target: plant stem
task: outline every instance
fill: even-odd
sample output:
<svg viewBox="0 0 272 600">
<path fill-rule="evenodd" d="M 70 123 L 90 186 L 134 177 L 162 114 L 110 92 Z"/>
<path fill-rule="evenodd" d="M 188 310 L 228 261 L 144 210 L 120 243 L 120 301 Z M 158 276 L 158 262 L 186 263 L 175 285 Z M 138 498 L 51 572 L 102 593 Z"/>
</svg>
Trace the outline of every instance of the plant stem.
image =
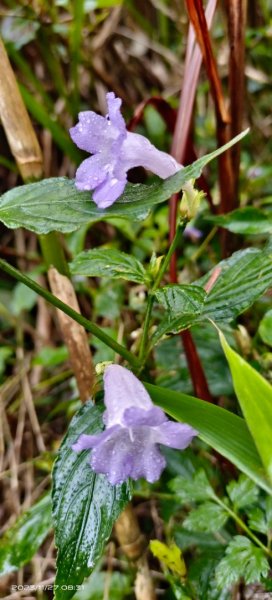
<svg viewBox="0 0 272 600">
<path fill-rule="evenodd" d="M 139 359 L 135 356 L 123 346 L 117 342 L 96 325 L 91 322 L 59 299 L 37 283 L 19 271 L 14 267 L 10 265 L 4 260 L 0 259 L 0 268 L 11 276 L 36 292 L 51 304 L 65 313 L 81 325 L 88 331 L 124 358 L 133 366 L 137 368 L 139 367 Z"/>
<path fill-rule="evenodd" d="M 148 295 L 147 308 L 143 327 L 143 331 L 140 346 L 139 355 L 139 359 L 142 367 L 148 353 L 148 337 L 150 326 L 150 322 L 152 314 L 152 310 L 155 297 L 154 294 L 160 285 L 161 282 L 164 275 L 167 270 L 171 260 L 171 258 L 175 251 L 178 245 L 186 225 L 187 221 L 183 222 L 180 222 L 176 230 L 175 235 L 171 243 L 167 253 L 164 258 L 161 264 L 152 287 Z"/>
<path fill-rule="evenodd" d="M 224 509 L 228 513 L 241 529 L 243 529 L 250 539 L 263 550 L 268 556 L 272 556 L 271 552 L 255 535 L 235 512 L 226 504 L 221 500 L 218 496 L 214 495 L 213 500 Z"/>
<path fill-rule="evenodd" d="M 39 235 L 39 239 L 40 245 L 47 270 L 52 266 L 56 268 L 60 274 L 70 277 L 69 269 L 64 253 L 60 238 L 57 232 L 49 232 L 51 233 Z"/>
</svg>

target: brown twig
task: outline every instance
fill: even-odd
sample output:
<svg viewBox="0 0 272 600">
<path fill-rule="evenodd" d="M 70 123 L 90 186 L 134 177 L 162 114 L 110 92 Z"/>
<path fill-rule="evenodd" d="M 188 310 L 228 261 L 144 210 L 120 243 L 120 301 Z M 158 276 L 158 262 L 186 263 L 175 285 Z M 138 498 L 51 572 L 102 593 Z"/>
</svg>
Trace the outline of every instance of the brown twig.
<svg viewBox="0 0 272 600">
<path fill-rule="evenodd" d="M 84 328 L 64 313 L 58 310 L 58 317 L 63 337 L 67 346 L 77 382 L 81 400 L 84 402 L 90 398 L 94 383 L 94 373 L 90 350 L 88 342 L 88 338 Z M 66 276 L 62 275 L 52 266 L 48 272 L 48 276 L 51 289 L 54 295 L 78 312 L 80 312 L 79 307 L 71 281 Z"/>
<path fill-rule="evenodd" d="M 24 180 L 32 178 L 41 178 L 43 169 L 42 166 L 42 157 L 39 145 L 33 128 L 19 91 L 15 77 L 12 69 L 4 46 L 0 38 L 0 117 L 8 139 L 12 153 L 16 160 L 20 172 Z"/>
<path fill-rule="evenodd" d="M 135 581 L 135 592 L 136 600 L 156 600 L 155 591 L 148 563 L 146 552 L 146 541 L 144 536 L 141 532 L 137 518 L 131 504 L 129 503 L 118 519 L 115 525 L 115 533 L 122 550 L 127 557 L 134 562 L 137 569 L 137 573 Z"/>
<path fill-rule="evenodd" d="M 183 163 L 188 140 L 188 136 L 197 84 L 199 75 L 202 57 L 199 48 L 194 45 L 194 34 L 191 25 L 189 29 L 187 52 L 186 50 L 184 77 L 177 119 L 173 139 L 171 152 L 178 162 Z M 204 371 L 196 348 L 191 334 L 188 330 L 181 333 L 182 341 L 195 393 L 199 397 L 208 401 L 212 401 Z M 176 228 L 178 195 L 174 195 L 170 201 L 169 219 L 170 235 L 170 243 L 174 237 Z M 176 254 L 175 252 L 170 265 L 170 279 L 172 283 L 177 283 L 177 271 Z M 216 4 L 216 0 L 210 0 L 206 10 L 207 19 L 210 27 L 213 17 Z"/>
<path fill-rule="evenodd" d="M 190 20 L 194 27 L 197 41 L 200 46 L 207 75 L 210 84 L 211 94 L 214 102 L 216 118 L 217 134 L 218 145 L 222 145 L 229 141 L 230 135 L 230 117 L 225 105 L 221 82 L 218 73 L 216 62 L 213 53 L 212 46 L 202 0 L 186 0 L 186 4 Z M 225 213 L 232 210 L 234 199 L 234 183 L 231 156 L 230 151 L 227 151 L 218 158 L 219 169 L 220 199 L 219 213 Z"/>
<path fill-rule="evenodd" d="M 242 129 L 244 102 L 244 87 L 245 45 L 244 41 L 246 22 L 247 0 L 228 0 L 226 3 L 228 18 L 228 27 L 230 51 L 229 64 L 229 80 L 230 102 L 231 126 L 231 137 L 237 135 Z M 235 144 L 231 149 L 231 155 L 233 175 L 234 200 L 233 205 L 233 209 L 237 205 L 239 177 L 240 157 L 240 144 Z"/>
</svg>

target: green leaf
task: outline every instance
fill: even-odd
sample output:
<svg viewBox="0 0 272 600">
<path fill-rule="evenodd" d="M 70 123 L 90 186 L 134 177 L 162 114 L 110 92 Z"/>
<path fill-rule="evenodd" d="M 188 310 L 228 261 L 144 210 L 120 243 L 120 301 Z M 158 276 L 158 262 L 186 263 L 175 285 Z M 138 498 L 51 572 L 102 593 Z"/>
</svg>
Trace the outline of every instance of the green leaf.
<svg viewBox="0 0 272 600">
<path fill-rule="evenodd" d="M 238 209 L 225 215 L 212 216 L 207 219 L 215 224 L 237 234 L 242 234 L 246 235 L 272 233 L 272 214 L 260 209 L 253 207 L 247 207 Z"/>
<path fill-rule="evenodd" d="M 190 512 L 183 522 L 183 527 L 191 531 L 208 532 L 206 533 L 219 531 L 223 527 L 227 520 L 229 516 L 227 512 L 222 507 L 218 505 L 213 502 L 206 502 L 201 505 L 195 509 Z"/>
<path fill-rule="evenodd" d="M 195 474 L 191 480 L 184 477 L 178 476 L 169 482 L 169 487 L 175 494 L 179 496 L 180 500 L 184 503 L 191 502 L 200 502 L 214 497 L 215 495 L 213 489 L 210 485 L 207 477 L 204 470 L 202 469 Z"/>
<path fill-rule="evenodd" d="M 159 405 L 168 414 L 178 421 L 186 422 L 196 429 L 199 433 L 199 437 L 220 453 L 227 458 L 261 487 L 269 493 L 271 493 L 271 487 L 265 475 L 265 471 L 263 467 L 257 450 L 244 419 L 222 408 L 215 405 L 182 393 L 145 383 L 145 386 L 155 404 Z"/>
<path fill-rule="evenodd" d="M 272 386 L 250 365 L 238 354 L 230 347 L 222 332 L 219 331 L 220 339 L 222 346 L 229 364 L 233 380 L 234 388 L 244 416 L 257 448 L 268 475 L 269 480 L 272 482 L 272 455 L 271 450 L 272 428 Z"/>
<path fill-rule="evenodd" d="M 216 331 L 210 322 L 191 327 L 191 333 L 199 354 L 208 382 L 209 388 L 213 396 L 229 395 L 233 395 L 233 386 L 230 371 Z M 193 389 L 184 351 L 177 335 L 163 340 L 155 347 L 155 355 L 158 374 L 157 373 L 156 383 L 173 390 L 188 394 L 193 394 Z M 233 340 L 232 330 L 228 326 L 231 336 Z"/>
<path fill-rule="evenodd" d="M 272 265 L 270 248 L 266 247 L 262 250 L 251 248 L 234 253 L 231 257 L 222 261 L 202 278 L 194 282 L 194 285 L 181 285 L 173 284 L 162 287 L 156 293 L 156 298 L 167 311 L 167 318 L 160 323 L 152 338 L 153 345 L 166 333 L 176 333 L 206 319 L 211 319 L 217 322 L 229 322 L 252 305 L 254 301 L 266 291 L 272 284 Z M 203 289 L 206 283 L 211 279 L 214 272 L 219 274 L 209 293 Z"/>
<path fill-rule="evenodd" d="M 104 407 L 94 406 L 92 402 L 87 402 L 77 413 L 70 424 L 67 434 L 62 443 L 53 473 L 53 514 L 56 531 L 56 545 L 58 549 L 57 564 L 56 589 L 55 596 L 56 600 L 67 600 L 73 596 L 75 590 L 61 590 L 62 586 L 73 586 L 81 584 L 84 578 L 89 575 L 103 552 L 105 542 L 109 537 L 114 523 L 130 498 L 130 489 L 128 484 L 112 486 L 104 475 L 95 475 L 89 464 L 89 451 L 85 451 L 78 454 L 71 449 L 72 443 L 76 441 L 80 434 L 94 434 L 100 432 L 103 426 L 101 416 Z"/>
<path fill-rule="evenodd" d="M 257 531 L 266 535 L 268 534 L 268 525 L 266 520 L 265 513 L 259 507 L 255 507 L 247 511 L 248 517 L 248 521 L 249 527 L 255 531 Z"/>
<path fill-rule="evenodd" d="M 222 261 L 211 271 L 201 279 L 194 284 L 204 286 L 211 277 L 215 269 L 220 271 L 219 275 L 205 299 L 204 313 L 205 317 L 209 317 L 217 322 L 222 321 L 230 321 L 253 304 L 272 284 L 272 273 L 271 248 L 268 246 L 263 249 L 250 248 L 236 252 L 229 258 Z"/>
<path fill-rule="evenodd" d="M 37 293 L 30 289 L 22 283 L 17 283 L 14 289 L 13 295 L 10 306 L 11 313 L 17 316 L 24 310 L 29 311 L 35 306 L 37 299 Z"/>
<path fill-rule="evenodd" d="M 270 346 L 272 346 L 272 309 L 270 309 L 270 310 L 266 312 L 260 323 L 258 330 L 258 332 L 261 338 L 264 343 Z"/>
<path fill-rule="evenodd" d="M 152 207 L 167 200 L 173 194 L 179 192 L 188 180 L 198 178 L 207 164 L 246 135 L 248 130 L 233 138 L 229 143 L 209 154 L 202 157 L 189 166 L 181 169 L 179 172 L 165 180 L 154 183 L 148 186 L 140 184 L 135 185 L 127 184 L 125 192 L 112 206 L 105 210 L 101 210 L 91 201 L 91 192 L 81 192 L 76 189 L 73 181 L 65 178 L 56 178 L 46 179 L 40 182 L 17 187 L 4 194 L 0 200 L 0 220 L 9 228 L 24 227 L 39 234 L 44 234 L 51 231 L 72 232 L 84 224 L 103 220 L 114 217 L 121 217 L 133 220 L 142 220 L 147 217 Z"/>
<path fill-rule="evenodd" d="M 161 288 L 155 292 L 156 299 L 164 307 L 167 312 L 167 316 L 158 326 L 152 338 L 152 343 L 157 343 L 155 342 L 168 332 L 175 333 L 190 326 L 199 321 L 203 312 L 204 301 L 206 296 L 205 290 L 200 287 L 193 285 L 179 285 L 171 284 Z"/>
<path fill-rule="evenodd" d="M 240 536 L 235 536 L 228 546 L 226 552 L 225 557 L 221 560 L 216 569 L 216 579 L 220 588 L 229 587 L 241 578 L 248 584 L 260 581 L 261 577 L 265 577 L 268 573 L 269 569 L 269 564 L 262 550 L 254 545 L 248 538 L 238 535 Z"/>
<path fill-rule="evenodd" d="M 253 529 L 262 533 L 270 537 L 271 539 L 272 525 L 272 496 L 267 496 L 265 503 L 265 513 L 260 507 L 255 507 L 248 511 L 247 512 L 249 519 L 249 526 Z"/>
<path fill-rule="evenodd" d="M 270 247 L 266 247 L 263 251 L 256 248 L 249 248 L 234 253 L 231 257 L 221 261 L 216 267 L 192 285 L 168 285 L 161 288 L 156 292 L 156 298 L 167 311 L 167 315 L 163 318 L 152 338 L 152 342 L 156 343 L 165 333 L 176 333 L 206 319 L 211 319 L 217 322 L 225 322 L 232 321 L 235 317 L 248 308 L 272 285 L 272 264 Z M 203 288 L 212 277 L 215 271 L 219 274 L 208 295 Z"/>
<path fill-rule="evenodd" d="M 258 499 L 259 490 L 250 479 L 243 474 L 242 473 L 237 481 L 231 481 L 227 487 L 228 494 L 233 504 L 235 509 L 243 508 L 252 504 Z"/>
<path fill-rule="evenodd" d="M 12 527 L 5 532 L 0 542 L 0 576 L 17 570 L 30 561 L 41 545 L 52 527 L 51 506 L 51 496 L 47 494 L 27 511 L 21 515 Z"/>
<path fill-rule="evenodd" d="M 70 264 L 70 270 L 73 275 L 80 275 L 94 277 L 110 277 L 114 279 L 122 278 L 123 279 L 140 283 L 145 283 L 146 277 L 146 272 L 142 265 L 136 258 L 118 250 L 111 248 L 99 248 L 97 249 L 89 250 L 79 253 Z"/>
</svg>

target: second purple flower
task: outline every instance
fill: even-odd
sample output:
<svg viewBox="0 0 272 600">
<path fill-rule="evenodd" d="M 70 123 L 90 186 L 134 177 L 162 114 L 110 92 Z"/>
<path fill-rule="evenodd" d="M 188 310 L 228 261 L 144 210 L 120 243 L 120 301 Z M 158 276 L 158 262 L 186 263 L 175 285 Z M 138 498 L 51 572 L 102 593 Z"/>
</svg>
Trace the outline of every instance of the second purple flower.
<svg viewBox="0 0 272 600">
<path fill-rule="evenodd" d="M 170 421 L 162 410 L 153 404 L 149 395 L 141 382 L 127 369 L 118 365 L 111 365 L 106 368 L 104 375 L 104 400 L 106 408 L 103 418 L 106 427 L 104 431 L 96 435 L 90 435 L 82 434 L 72 447 L 74 451 L 92 450 L 90 457 L 90 464 L 93 470 L 97 473 L 105 474 L 112 485 L 121 483 L 130 477 L 135 480 L 143 477 L 151 483 L 157 481 L 166 465 L 166 461 L 160 450 L 160 444 L 178 449 L 185 449 L 190 443 L 197 432 L 187 424 Z"/>
</svg>

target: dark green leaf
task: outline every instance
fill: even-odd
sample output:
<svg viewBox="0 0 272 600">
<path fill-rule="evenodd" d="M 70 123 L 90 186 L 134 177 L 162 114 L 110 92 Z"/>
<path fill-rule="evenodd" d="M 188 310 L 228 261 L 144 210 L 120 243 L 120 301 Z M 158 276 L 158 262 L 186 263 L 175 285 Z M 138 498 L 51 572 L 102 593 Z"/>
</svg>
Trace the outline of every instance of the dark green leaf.
<svg viewBox="0 0 272 600">
<path fill-rule="evenodd" d="M 246 207 L 244 208 L 238 209 L 225 215 L 221 215 L 209 217 L 209 221 L 211 221 L 215 224 L 237 234 L 259 234 L 272 233 L 272 214 L 254 207 Z"/>
<path fill-rule="evenodd" d="M 207 502 L 202 504 L 198 507 L 190 512 L 189 514 L 183 522 L 183 526 L 187 529 L 192 531 L 209 532 L 215 532 L 219 530 L 223 527 L 226 522 L 228 518 L 228 513 L 222 507 L 218 505 L 213 502 Z"/>
<path fill-rule="evenodd" d="M 159 325 L 152 339 L 153 344 L 165 334 L 170 332 L 175 333 L 192 325 L 199 320 L 203 312 L 203 308 L 206 295 L 205 290 L 200 287 L 193 285 L 178 285 L 172 284 L 163 287 L 156 291 L 155 294 L 157 301 L 164 307 L 167 312 L 167 316 Z"/>
<path fill-rule="evenodd" d="M 154 403 L 158 405 L 176 420 L 186 422 L 196 429 L 199 433 L 199 437 L 236 465 L 237 467 L 265 490 L 271 493 L 271 487 L 266 477 L 260 458 L 246 424 L 243 419 L 224 409 L 215 405 L 182 393 L 145 383 L 145 386 L 149 393 Z"/>
<path fill-rule="evenodd" d="M 128 184 L 122 196 L 112 206 L 105 210 L 101 210 L 91 201 L 91 192 L 79 192 L 76 188 L 73 181 L 65 178 L 53 178 L 15 188 L 4 194 L 0 200 L 0 219 L 8 228 L 24 227 L 41 235 L 51 231 L 70 232 L 75 230 L 84 224 L 104 220 L 110 217 L 122 217 L 134 220 L 142 220 L 146 218 L 153 206 L 165 201 L 174 193 L 179 192 L 188 180 L 198 178 L 206 164 L 244 137 L 248 131 L 245 131 L 224 146 L 207 155 L 202 157 L 189 166 L 181 169 L 178 173 L 163 181 L 159 181 L 148 186 L 140 184 L 134 185 Z"/>
<path fill-rule="evenodd" d="M 81 408 L 72 421 L 60 449 L 53 473 L 53 514 L 56 531 L 56 544 L 58 549 L 57 564 L 56 590 L 55 594 L 56 600 L 68 599 L 72 597 L 75 591 L 62 590 L 61 586 L 73 586 L 81 584 L 84 578 L 89 575 L 103 551 L 105 543 L 111 532 L 114 523 L 130 498 L 130 490 L 128 484 L 112 486 L 104 475 L 95 475 L 89 464 L 89 451 L 85 451 L 78 454 L 71 449 L 72 443 L 76 441 L 80 433 L 91 434 L 97 433 L 102 430 L 102 423 L 101 414 L 103 409 L 88 402 Z"/>
<path fill-rule="evenodd" d="M 235 536 L 228 546 L 225 557 L 220 562 L 216 570 L 216 578 L 218 585 L 222 588 L 229 587 L 241 578 L 247 583 L 252 583 L 260 581 L 261 577 L 265 577 L 269 570 L 269 564 L 262 550 L 258 548 L 247 538 L 243 536 Z"/>
<path fill-rule="evenodd" d="M 177 495 L 178 495 L 182 503 L 203 501 L 214 497 L 214 492 L 203 469 L 201 469 L 190 479 L 184 477 L 178 476 L 169 482 L 169 488 Z"/>
<path fill-rule="evenodd" d="M 222 261 L 210 272 L 194 284 L 204 286 L 211 276 L 215 269 L 220 270 L 219 276 L 212 287 L 205 300 L 204 313 L 205 317 L 209 317 L 217 322 L 222 321 L 230 321 L 253 304 L 272 284 L 272 262 L 271 257 L 272 253 L 268 246 L 261 250 L 260 249 L 250 248 L 236 252 L 229 258 Z"/>
<path fill-rule="evenodd" d="M 258 497 L 259 491 L 255 484 L 249 478 L 242 474 L 237 481 L 231 481 L 227 487 L 227 491 L 230 498 L 236 510 L 252 504 L 256 501 Z"/>
<path fill-rule="evenodd" d="M 220 344 L 215 328 L 209 323 L 202 323 L 191 328 L 191 333 L 199 354 L 208 382 L 209 388 L 213 396 L 228 395 L 233 395 L 233 386 L 228 364 Z M 179 336 L 175 336 L 162 340 L 155 348 L 155 354 L 158 373 L 156 383 L 174 390 L 189 394 L 193 394 L 193 390 L 185 355 Z M 233 335 L 231 331 L 231 338 L 233 341 Z"/>
<path fill-rule="evenodd" d="M 114 279 L 122 278 L 123 279 L 140 283 L 144 283 L 146 279 L 146 272 L 142 265 L 136 258 L 118 250 L 111 248 L 99 248 L 97 249 L 89 250 L 79 253 L 70 264 L 70 270 L 73 275 L 80 275 L 94 277 L 110 277 Z"/>
<path fill-rule="evenodd" d="M 12 527 L 5 532 L 0 542 L 0 576 L 9 573 L 18 569 L 31 560 L 52 528 L 51 505 L 51 498 L 49 494 L 40 500 L 27 511 L 21 515 Z"/>
<path fill-rule="evenodd" d="M 252 248 L 236 252 L 229 258 L 222 261 L 211 271 L 192 285 L 181 285 L 173 284 L 162 287 L 156 293 L 156 298 L 164 307 L 167 311 L 167 318 L 160 323 L 152 338 L 154 344 L 166 333 L 176 333 L 206 319 L 211 319 L 217 322 L 230 322 L 239 314 L 251 306 L 255 300 L 267 290 L 272 284 L 272 267 L 271 252 L 268 247 L 263 250 Z M 214 271 L 218 271 L 218 277 L 207 295 L 203 288 L 213 275 Z"/>
</svg>

